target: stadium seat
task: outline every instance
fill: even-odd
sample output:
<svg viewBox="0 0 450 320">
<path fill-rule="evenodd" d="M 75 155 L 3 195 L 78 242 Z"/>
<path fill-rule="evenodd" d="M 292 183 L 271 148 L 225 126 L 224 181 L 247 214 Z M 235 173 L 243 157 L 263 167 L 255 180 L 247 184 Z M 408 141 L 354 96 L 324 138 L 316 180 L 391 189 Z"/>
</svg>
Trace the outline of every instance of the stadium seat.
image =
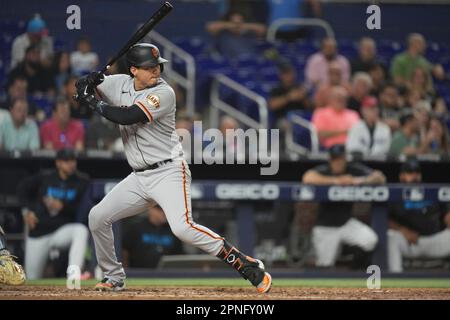
<svg viewBox="0 0 450 320">
<path fill-rule="evenodd" d="M 291 111 L 287 113 L 287 120 L 291 122 L 292 125 L 293 135 L 294 142 L 308 149 L 311 149 L 312 144 L 311 142 L 311 138 L 310 131 L 301 126 L 298 125 L 291 121 L 294 116 L 299 116 L 304 119 L 308 121 L 311 121 L 312 116 L 312 112 L 299 110 L 297 111 Z"/>
</svg>

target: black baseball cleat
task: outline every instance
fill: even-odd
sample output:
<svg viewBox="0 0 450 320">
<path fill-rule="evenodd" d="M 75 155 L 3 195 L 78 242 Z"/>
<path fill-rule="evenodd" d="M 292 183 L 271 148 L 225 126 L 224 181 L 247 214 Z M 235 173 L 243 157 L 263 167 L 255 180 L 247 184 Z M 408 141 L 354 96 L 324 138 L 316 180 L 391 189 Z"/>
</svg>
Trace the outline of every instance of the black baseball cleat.
<svg viewBox="0 0 450 320">
<path fill-rule="evenodd" d="M 121 291 L 125 289 L 125 282 L 123 281 L 114 281 L 106 277 L 103 280 L 95 285 L 94 289 L 98 291 Z"/>
<path fill-rule="evenodd" d="M 272 283 L 272 279 L 270 274 L 265 271 L 264 265 L 262 261 L 245 255 L 225 241 L 223 247 L 217 256 L 225 262 L 237 270 L 241 275 L 245 279 L 250 281 L 256 288 L 259 293 L 266 293 L 270 291 Z"/>
</svg>

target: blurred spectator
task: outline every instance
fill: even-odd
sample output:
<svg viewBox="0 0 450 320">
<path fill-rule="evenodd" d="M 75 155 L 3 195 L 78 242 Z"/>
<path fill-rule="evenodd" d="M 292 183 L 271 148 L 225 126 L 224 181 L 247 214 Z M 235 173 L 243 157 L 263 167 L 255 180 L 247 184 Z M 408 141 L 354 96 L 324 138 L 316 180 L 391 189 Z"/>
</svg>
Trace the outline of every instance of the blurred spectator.
<svg viewBox="0 0 450 320">
<path fill-rule="evenodd" d="M 351 93 L 348 102 L 348 108 L 357 111 L 359 114 L 362 102 L 365 98 L 369 97 L 372 87 L 372 81 L 370 77 L 367 73 L 363 72 L 358 72 L 353 75 L 352 80 L 352 84 Z"/>
<path fill-rule="evenodd" d="M 445 101 L 442 97 L 438 97 L 433 100 L 433 111 L 434 115 L 444 120 L 447 120 L 448 118 L 448 107 Z"/>
<path fill-rule="evenodd" d="M 21 62 L 12 70 L 9 75 L 8 81 L 11 82 L 18 76 L 26 78 L 28 82 L 28 93 L 32 95 L 47 95 L 47 96 L 55 94 L 55 89 L 54 80 L 51 73 L 45 68 L 44 68 L 39 59 L 39 50 L 37 46 L 32 45 L 26 49 L 25 55 L 25 59 Z"/>
<path fill-rule="evenodd" d="M 306 89 L 298 82 L 296 72 L 293 66 L 287 63 L 280 64 L 278 73 L 279 79 L 279 85 L 271 90 L 268 102 L 270 110 L 273 112 L 277 121 L 286 117 L 287 112 L 295 110 L 305 110 L 310 108 L 310 102 L 309 102 Z"/>
<path fill-rule="evenodd" d="M 388 153 L 391 142 L 391 135 L 390 128 L 385 123 L 381 122 L 379 115 L 379 110 L 376 99 L 372 97 L 368 97 L 363 100 L 361 111 L 362 120 L 356 124 L 352 126 L 349 132 L 346 147 L 349 153 L 357 153 L 366 156 L 376 156 L 385 155 Z"/>
<path fill-rule="evenodd" d="M 34 45 L 38 51 L 38 61 L 44 66 L 48 67 L 50 66 L 53 53 L 53 42 L 52 38 L 48 36 L 48 30 L 45 22 L 38 13 L 32 19 L 28 21 L 26 33 L 20 35 L 13 41 L 11 55 L 11 70 L 24 60 L 27 48 Z"/>
<path fill-rule="evenodd" d="M 78 78 L 74 76 L 70 76 L 64 84 L 64 97 L 68 102 L 70 106 L 71 117 L 75 119 L 91 119 L 93 114 L 93 110 L 86 105 L 85 104 L 81 104 L 72 97 L 76 94 L 76 89 L 75 84 Z"/>
<path fill-rule="evenodd" d="M 351 88 L 350 84 L 342 80 L 342 72 L 338 64 L 334 62 L 330 62 L 328 71 L 329 73 L 329 83 L 320 85 L 316 91 L 314 97 L 314 104 L 315 108 L 319 108 L 325 106 L 329 103 L 329 98 L 333 87 L 340 86 L 344 87 L 349 94 L 351 92 Z"/>
<path fill-rule="evenodd" d="M 316 128 L 321 146 L 328 148 L 336 144 L 345 144 L 348 132 L 353 125 L 358 122 L 359 116 L 357 112 L 347 109 L 347 91 L 342 87 L 334 87 L 331 92 L 328 106 L 321 108 L 315 110 L 312 119 L 312 123 Z"/>
<path fill-rule="evenodd" d="M 49 254 L 52 249 L 69 249 L 69 258 L 68 265 L 78 266 L 82 271 L 84 263 L 85 253 L 88 242 L 89 231 L 84 224 L 77 222 L 77 212 L 81 201 L 88 187 L 89 179 L 84 173 L 77 171 L 77 162 L 73 151 L 65 149 L 58 152 L 55 163 L 56 169 L 42 172 L 23 180 L 18 187 L 18 194 L 21 202 L 24 221 L 29 231 L 25 243 L 25 268 L 28 279 L 38 279 L 42 277 Z"/>
<path fill-rule="evenodd" d="M 403 202 L 389 205 L 389 226 L 387 244 L 388 266 L 390 272 L 403 272 L 403 258 L 445 258 L 450 256 L 450 211 L 447 205 L 437 202 L 426 200 L 406 199 Z M 420 164 L 415 160 L 410 160 L 402 165 L 399 176 L 399 181 L 404 184 L 415 185 L 422 183 L 422 178 Z"/>
<path fill-rule="evenodd" d="M 422 139 L 421 152 L 424 153 L 428 153 L 444 155 L 449 155 L 449 134 L 448 129 L 446 123 L 439 118 L 435 117 L 432 117 L 429 122 L 429 127 L 423 140 Z"/>
<path fill-rule="evenodd" d="M 122 249 L 122 254 L 124 267 L 141 268 L 156 268 L 161 258 L 166 255 L 183 254 L 181 242 L 173 234 L 168 224 L 164 211 L 157 205 L 149 205 L 146 214 L 137 216 L 127 227 L 124 227 Z"/>
<path fill-rule="evenodd" d="M 355 267 L 367 267 L 370 263 L 370 252 L 373 251 L 378 241 L 376 233 L 367 225 L 352 217 L 352 211 L 353 203 L 349 202 L 322 202 L 319 205 L 318 214 L 316 225 L 313 229 L 313 244 L 316 255 L 316 266 L 323 267 L 329 267 L 334 266 L 342 245 L 345 244 L 351 246 L 355 255 L 353 263 Z M 355 163 L 347 163 L 344 145 L 334 145 L 329 151 L 329 160 L 327 164 L 321 165 L 307 171 L 303 176 L 303 183 L 315 185 L 356 185 L 383 184 L 386 180 L 385 176 L 379 171 L 373 170 L 361 164 Z"/>
<path fill-rule="evenodd" d="M 432 78 L 430 74 L 422 67 L 417 67 L 412 73 L 410 78 L 408 78 L 406 82 L 406 86 L 409 91 L 415 91 L 419 92 L 422 97 L 430 97 L 434 96 L 435 92 L 433 88 Z"/>
<path fill-rule="evenodd" d="M 228 116 L 222 116 L 220 122 L 219 128 L 224 138 L 225 148 L 225 152 L 224 156 L 233 156 L 233 159 L 236 159 L 236 161 L 245 161 L 246 156 L 246 152 L 245 137 L 242 135 L 236 135 L 238 129 L 240 129 L 240 126 L 237 120 L 232 117 Z"/>
<path fill-rule="evenodd" d="M 289 18 L 297 19 L 311 17 L 321 17 L 321 5 L 320 0 L 267 0 L 269 7 L 269 19 L 268 24 L 269 26 L 275 21 L 282 18 Z M 277 38 L 288 41 L 293 41 L 299 38 L 303 38 L 309 35 L 309 30 L 304 27 L 292 26 L 283 26 L 278 29 L 276 36 Z"/>
<path fill-rule="evenodd" d="M 194 143 L 193 137 L 194 139 L 193 119 L 181 110 L 181 113 L 177 115 L 176 120 L 176 129 L 177 133 L 180 138 L 184 154 L 185 159 L 188 161 L 192 159 L 192 156 L 195 151 L 193 141 Z"/>
<path fill-rule="evenodd" d="M 215 2 L 218 8 L 218 12 L 220 16 L 225 16 L 229 12 L 240 12 L 243 16 L 247 17 L 249 21 L 254 21 L 258 20 L 263 23 L 263 19 L 254 19 L 257 18 L 261 18 L 254 15 L 258 13 L 256 9 L 261 8 L 260 3 L 257 3 L 253 0 L 217 0 Z M 265 10 L 267 11 L 267 8 L 263 8 L 261 9 Z"/>
<path fill-rule="evenodd" d="M 420 141 L 424 141 L 425 138 L 428 132 L 430 124 L 431 112 L 431 106 L 429 102 L 424 100 L 421 100 L 416 103 L 412 109 L 414 115 L 418 121 L 419 133 L 419 137 Z"/>
<path fill-rule="evenodd" d="M 395 56 L 392 61 L 391 66 L 391 74 L 394 81 L 397 85 L 405 86 L 409 78 L 410 80 L 414 72 L 418 67 L 423 68 L 427 75 L 427 77 L 432 75 L 441 80 L 445 79 L 445 72 L 441 65 L 433 65 L 424 56 L 426 49 L 426 40 L 420 33 L 413 33 L 408 35 L 407 44 L 407 49 L 406 51 Z"/>
<path fill-rule="evenodd" d="M 31 102 L 29 100 L 27 96 L 28 83 L 26 78 L 19 75 L 10 81 L 7 85 L 7 96 L 5 101 L 0 104 L 0 108 L 4 109 L 9 110 L 13 101 L 19 99 L 24 99 L 28 101 L 28 114 L 35 117 L 36 119 L 40 120 L 45 118 L 45 114 L 42 110 L 38 110 L 37 106 Z"/>
<path fill-rule="evenodd" d="M 308 58 L 305 69 L 305 78 L 309 87 L 314 88 L 314 89 L 323 84 L 329 84 L 328 70 L 330 62 L 336 62 L 339 66 L 341 70 L 342 80 L 347 83 L 350 79 L 350 65 L 347 59 L 338 53 L 336 39 L 328 37 L 322 40 L 321 45 L 321 50 Z"/>
<path fill-rule="evenodd" d="M 240 13 L 231 11 L 225 16 L 223 20 L 209 22 L 206 27 L 206 29 L 215 39 L 216 48 L 220 54 L 230 59 L 236 58 L 242 55 L 256 55 L 255 39 L 263 37 L 267 29 L 263 24 L 246 22 L 244 16 Z"/>
<path fill-rule="evenodd" d="M 375 41 L 369 37 L 364 37 L 360 39 L 358 46 L 358 57 L 351 61 L 351 68 L 352 74 L 359 72 L 363 72 L 368 73 L 372 67 L 376 64 L 382 66 L 381 62 L 377 61 L 377 49 Z"/>
<path fill-rule="evenodd" d="M 379 97 L 379 100 L 382 118 L 385 123 L 388 124 L 392 132 L 396 131 L 400 126 L 399 119 L 402 111 L 401 98 L 399 91 L 397 87 L 391 83 L 387 83 L 381 90 Z"/>
<path fill-rule="evenodd" d="M 385 69 L 382 64 L 376 63 L 369 68 L 368 72 L 371 78 L 372 82 L 372 87 L 371 94 L 378 97 L 387 80 L 387 74 Z"/>
<path fill-rule="evenodd" d="M 58 99 L 54 107 L 52 118 L 48 120 L 41 125 L 40 132 L 42 146 L 44 149 L 57 150 L 65 148 L 73 148 L 78 151 L 82 151 L 84 148 L 84 131 L 83 124 L 78 120 L 72 119 L 70 113 L 70 109 L 68 101 L 64 99 Z"/>
<path fill-rule="evenodd" d="M 38 128 L 35 122 L 31 119 L 27 119 L 28 113 L 28 102 L 24 99 L 17 99 L 12 102 L 10 112 L 10 116 L 6 117 L 0 124 L 0 150 L 12 151 L 17 150 L 22 151 L 39 149 L 40 145 Z"/>
<path fill-rule="evenodd" d="M 121 140 L 120 135 L 119 129 L 118 125 L 98 115 L 94 115 L 89 122 L 86 132 L 86 149 L 91 149 L 104 150 L 115 151 L 115 144 L 118 139 Z"/>
<path fill-rule="evenodd" d="M 99 62 L 98 55 L 94 52 L 92 52 L 91 44 L 88 38 L 83 37 L 78 40 L 77 47 L 77 51 L 72 52 L 70 55 L 70 65 L 72 69 L 72 74 L 79 76 L 95 71 L 97 67 Z"/>
<path fill-rule="evenodd" d="M 402 154 L 409 156 L 411 155 L 415 155 L 419 153 L 419 147 L 420 143 L 418 134 L 419 130 L 419 123 L 416 117 L 412 113 L 408 113 L 400 116 L 400 122 L 401 128 L 394 133 L 389 151 L 390 156 L 398 156 Z"/>
<path fill-rule="evenodd" d="M 58 95 L 61 94 L 63 89 L 66 82 L 71 76 L 71 72 L 69 54 L 66 52 L 58 52 L 55 56 L 53 66 L 53 77 L 55 81 L 56 90 Z"/>
</svg>

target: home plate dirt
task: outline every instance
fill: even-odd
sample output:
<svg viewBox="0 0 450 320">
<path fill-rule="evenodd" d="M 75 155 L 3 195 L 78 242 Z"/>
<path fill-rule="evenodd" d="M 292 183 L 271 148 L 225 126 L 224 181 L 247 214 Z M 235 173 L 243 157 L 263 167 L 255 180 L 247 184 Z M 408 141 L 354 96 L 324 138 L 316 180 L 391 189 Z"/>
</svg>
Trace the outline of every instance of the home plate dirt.
<svg viewBox="0 0 450 320">
<path fill-rule="evenodd" d="M 371 290 L 359 288 L 296 288 L 292 287 L 284 288 L 274 288 L 267 294 L 263 295 L 259 294 L 252 288 L 226 287 L 169 287 L 133 286 L 122 292 L 96 292 L 91 287 L 81 288 L 81 290 L 70 290 L 60 286 L 33 286 L 16 287 L 0 286 L 0 300 L 18 300 L 22 299 L 43 300 L 109 300 L 113 299 L 122 300 L 212 300 L 218 299 L 223 300 L 313 300 L 321 299 L 328 300 L 379 300 L 389 299 L 412 300 L 419 299 L 450 300 L 450 289 L 442 288 L 397 288 L 375 289 Z"/>
</svg>

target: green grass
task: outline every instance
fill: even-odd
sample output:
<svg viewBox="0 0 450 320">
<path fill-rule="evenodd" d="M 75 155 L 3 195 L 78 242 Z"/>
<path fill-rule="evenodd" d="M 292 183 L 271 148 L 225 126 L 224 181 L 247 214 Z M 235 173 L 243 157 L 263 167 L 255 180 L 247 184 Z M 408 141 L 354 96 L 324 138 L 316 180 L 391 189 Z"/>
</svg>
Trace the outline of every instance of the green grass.
<svg viewBox="0 0 450 320">
<path fill-rule="evenodd" d="M 131 279 L 127 279 L 127 287 L 138 286 L 187 286 L 230 287 L 244 287 L 248 286 L 247 281 L 239 278 L 232 279 L 224 278 L 207 278 L 199 279 L 187 278 L 183 279 L 163 278 L 150 278 L 142 279 L 135 278 Z M 366 279 L 300 279 L 274 279 L 273 283 L 274 287 L 317 287 L 366 288 Z M 381 284 L 382 288 L 450 288 L 450 279 L 446 278 L 440 279 L 382 279 Z M 27 281 L 27 285 L 46 286 L 66 286 L 66 279 L 43 279 L 37 280 Z M 93 286 L 96 282 L 96 280 L 81 281 L 81 286 Z"/>
</svg>

